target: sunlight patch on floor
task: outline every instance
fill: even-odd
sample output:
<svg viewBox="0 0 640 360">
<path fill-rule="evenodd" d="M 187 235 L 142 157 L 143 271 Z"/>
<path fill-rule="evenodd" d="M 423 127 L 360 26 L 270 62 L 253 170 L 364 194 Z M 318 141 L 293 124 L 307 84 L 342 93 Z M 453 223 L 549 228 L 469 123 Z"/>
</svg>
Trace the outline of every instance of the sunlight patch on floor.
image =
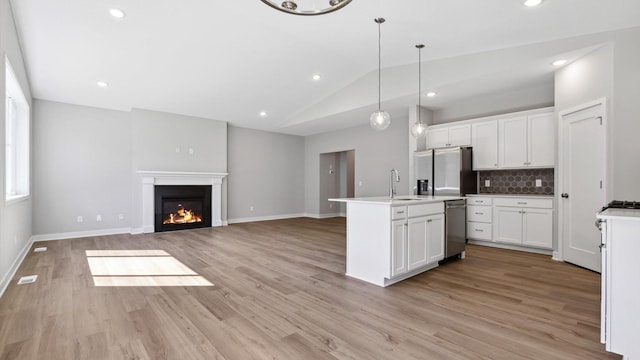
<svg viewBox="0 0 640 360">
<path fill-rule="evenodd" d="M 95 286 L 213 286 L 213 284 L 163 250 L 86 250 L 87 259 Z"/>
</svg>

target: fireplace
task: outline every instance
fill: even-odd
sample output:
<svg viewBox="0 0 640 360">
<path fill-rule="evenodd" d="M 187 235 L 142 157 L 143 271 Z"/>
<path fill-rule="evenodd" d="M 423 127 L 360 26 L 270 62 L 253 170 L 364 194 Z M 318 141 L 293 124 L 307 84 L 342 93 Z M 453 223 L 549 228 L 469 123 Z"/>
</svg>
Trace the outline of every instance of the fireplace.
<svg viewBox="0 0 640 360">
<path fill-rule="evenodd" d="M 211 186 L 201 185 L 158 185 L 154 187 L 155 227 L 156 232 L 199 228 L 212 226 L 211 201 Z"/>
</svg>

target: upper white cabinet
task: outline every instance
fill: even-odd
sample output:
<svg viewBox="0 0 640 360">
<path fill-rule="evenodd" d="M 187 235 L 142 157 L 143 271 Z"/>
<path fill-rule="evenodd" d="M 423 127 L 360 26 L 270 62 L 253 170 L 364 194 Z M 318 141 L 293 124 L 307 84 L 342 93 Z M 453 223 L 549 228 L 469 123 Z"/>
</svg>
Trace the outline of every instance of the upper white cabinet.
<svg viewBox="0 0 640 360">
<path fill-rule="evenodd" d="M 477 170 L 498 169 L 498 124 L 497 119 L 493 121 L 489 121 L 476 123 L 472 123 L 472 136 L 473 158 L 473 170 Z"/>
<path fill-rule="evenodd" d="M 555 155 L 554 142 L 555 136 L 552 113 L 546 113 L 535 115 L 514 117 L 512 118 L 500 119 L 498 132 L 499 138 L 499 168 L 546 167 L 554 166 L 554 159 Z"/>
<path fill-rule="evenodd" d="M 463 125 L 458 125 L 445 127 L 429 128 L 427 133 L 428 139 L 428 148 L 437 148 L 457 146 L 471 146 L 471 124 L 465 124 Z"/>
</svg>

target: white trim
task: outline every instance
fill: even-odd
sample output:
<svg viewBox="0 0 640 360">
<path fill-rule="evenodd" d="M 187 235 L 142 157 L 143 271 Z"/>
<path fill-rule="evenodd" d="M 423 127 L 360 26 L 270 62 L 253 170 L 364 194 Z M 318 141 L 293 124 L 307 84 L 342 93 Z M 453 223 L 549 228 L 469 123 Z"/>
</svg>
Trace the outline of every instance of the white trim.
<svg viewBox="0 0 640 360">
<path fill-rule="evenodd" d="M 321 219 L 337 217 L 345 217 L 346 215 L 347 214 L 341 213 L 329 213 L 325 214 L 309 213 L 304 213 L 303 216 L 317 219 Z"/>
<path fill-rule="evenodd" d="M 564 231 L 564 205 L 561 195 L 564 191 L 560 188 L 564 185 L 563 164 L 564 153 L 562 149 L 563 129 L 563 117 L 568 116 L 574 113 L 598 106 L 602 106 L 602 111 L 603 117 L 602 121 L 605 153 L 604 160 L 604 172 L 603 187 L 605 202 L 608 197 L 608 193 L 607 189 L 609 173 L 608 169 L 609 163 L 608 158 L 609 154 L 608 147 L 608 122 L 607 101 L 606 96 L 568 109 L 564 110 L 558 112 L 558 132 L 557 143 L 558 141 L 557 154 L 556 169 L 558 177 L 558 183 L 556 186 L 555 194 L 558 211 L 557 217 L 558 221 L 557 232 L 556 236 L 557 242 L 557 248 L 553 255 L 553 259 L 557 261 L 564 261 L 564 241 L 563 237 Z"/>
<path fill-rule="evenodd" d="M 19 195 L 14 195 L 6 197 L 5 200 L 5 206 L 9 206 L 18 203 L 32 199 L 30 194 L 17 194 Z"/>
<path fill-rule="evenodd" d="M 0 282 L 0 296 L 1 298 L 14 276 L 31 248 L 34 241 L 32 236 L 24 246 L 19 255 L 16 259 Z"/>
<path fill-rule="evenodd" d="M 60 233 L 46 234 L 36 235 L 32 236 L 32 241 L 46 241 L 79 238 L 97 236 L 113 235 L 122 234 L 134 234 L 133 229 L 129 228 L 112 228 L 110 229 L 93 230 L 85 231 L 74 232 Z"/>
<path fill-rule="evenodd" d="M 232 219 L 228 219 L 228 224 L 248 223 L 249 222 L 265 221 L 285 219 L 305 217 L 305 213 L 300 213 L 296 214 L 287 214 L 277 215 L 258 217 L 238 218 Z"/>
<path fill-rule="evenodd" d="M 468 239 L 468 244 L 484 246 L 512 250 L 520 251 L 539 254 L 547 255 L 551 256 L 553 251 L 551 250 L 529 247 L 507 244 L 499 243 L 483 241 L 480 240 Z"/>
</svg>

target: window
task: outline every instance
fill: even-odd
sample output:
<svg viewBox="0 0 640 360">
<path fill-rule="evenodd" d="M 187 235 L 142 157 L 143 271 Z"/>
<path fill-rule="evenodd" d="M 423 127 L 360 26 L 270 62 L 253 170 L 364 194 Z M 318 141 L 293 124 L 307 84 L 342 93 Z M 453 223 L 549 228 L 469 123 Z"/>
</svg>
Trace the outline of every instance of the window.
<svg viewBox="0 0 640 360">
<path fill-rule="evenodd" d="M 10 201 L 25 198 L 30 195 L 30 163 L 29 159 L 30 139 L 29 134 L 30 112 L 29 105 L 17 79 L 9 60 L 5 57 L 5 159 L 5 200 Z"/>
</svg>

